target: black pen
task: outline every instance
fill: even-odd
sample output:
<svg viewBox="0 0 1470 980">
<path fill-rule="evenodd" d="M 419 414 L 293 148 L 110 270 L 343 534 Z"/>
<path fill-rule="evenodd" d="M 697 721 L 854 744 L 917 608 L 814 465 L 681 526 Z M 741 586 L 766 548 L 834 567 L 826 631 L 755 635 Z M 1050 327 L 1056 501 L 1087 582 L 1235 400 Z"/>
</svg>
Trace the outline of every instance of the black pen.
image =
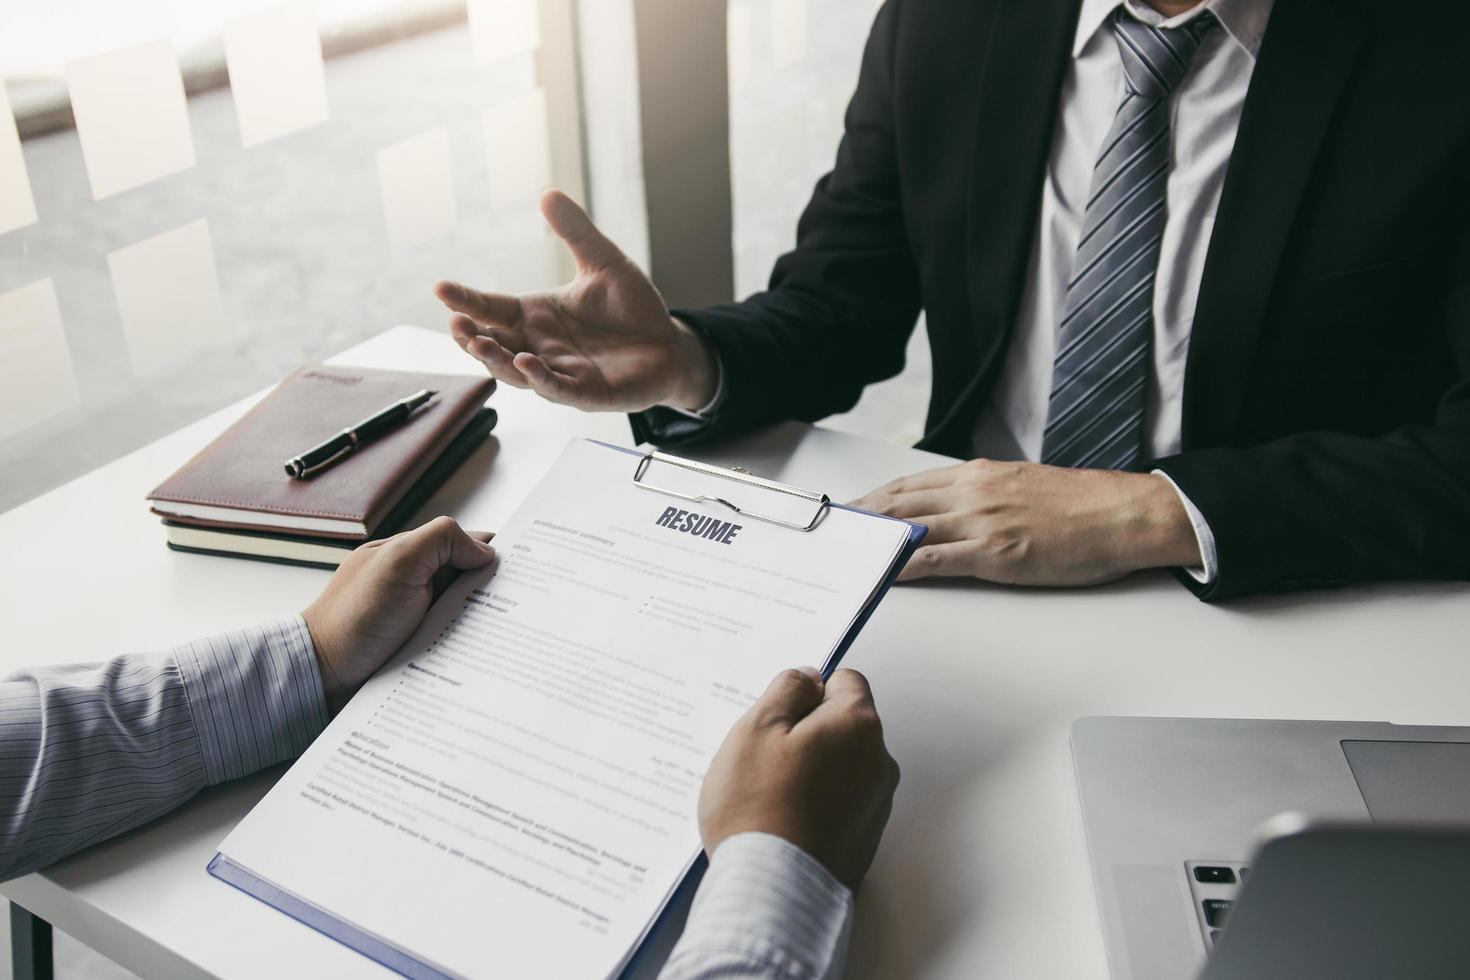
<svg viewBox="0 0 1470 980">
<path fill-rule="evenodd" d="M 372 416 L 340 432 L 316 446 L 286 462 L 284 467 L 287 474 L 295 479 L 304 479 L 339 460 L 362 445 L 401 423 L 436 394 L 434 390 L 424 389 L 390 405 Z"/>
</svg>

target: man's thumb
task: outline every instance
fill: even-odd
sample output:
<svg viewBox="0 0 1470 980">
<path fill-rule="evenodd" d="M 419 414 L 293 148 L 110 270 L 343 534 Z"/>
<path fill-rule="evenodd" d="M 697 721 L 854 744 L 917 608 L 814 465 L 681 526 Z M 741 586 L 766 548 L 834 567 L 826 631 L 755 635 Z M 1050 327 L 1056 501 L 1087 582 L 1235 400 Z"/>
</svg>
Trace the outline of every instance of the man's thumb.
<svg viewBox="0 0 1470 980">
<path fill-rule="evenodd" d="M 762 725 L 780 725 L 788 729 L 794 726 L 823 702 L 824 686 L 819 672 L 810 666 L 798 669 L 788 669 L 781 672 L 775 677 L 764 693 L 750 709 L 756 723 Z"/>
<path fill-rule="evenodd" d="M 552 189 L 545 192 L 541 199 L 541 210 L 551 228 L 570 248 L 579 266 L 586 270 L 596 270 L 613 264 L 624 258 L 621 250 L 598 230 L 582 207 L 560 190 Z"/>
</svg>

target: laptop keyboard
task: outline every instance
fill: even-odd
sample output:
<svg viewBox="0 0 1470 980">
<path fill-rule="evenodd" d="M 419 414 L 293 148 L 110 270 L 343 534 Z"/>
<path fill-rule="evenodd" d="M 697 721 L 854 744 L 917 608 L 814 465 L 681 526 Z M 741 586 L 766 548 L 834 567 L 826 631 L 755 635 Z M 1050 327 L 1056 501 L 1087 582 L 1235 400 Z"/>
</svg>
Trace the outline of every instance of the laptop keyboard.
<svg viewBox="0 0 1470 980">
<path fill-rule="evenodd" d="M 1249 875 L 1249 866 L 1238 862 L 1218 861 L 1187 861 L 1186 869 L 1196 917 L 1207 951 L 1212 951 L 1220 939 L 1227 924 L 1239 888 Z"/>
</svg>

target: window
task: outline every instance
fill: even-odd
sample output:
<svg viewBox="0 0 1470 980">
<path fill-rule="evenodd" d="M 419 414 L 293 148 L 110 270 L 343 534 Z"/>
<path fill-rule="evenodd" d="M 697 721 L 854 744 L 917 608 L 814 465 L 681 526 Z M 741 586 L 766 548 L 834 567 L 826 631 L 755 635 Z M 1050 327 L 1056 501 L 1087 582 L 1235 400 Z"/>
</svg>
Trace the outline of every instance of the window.
<svg viewBox="0 0 1470 980">
<path fill-rule="evenodd" d="M 490 285 L 538 288 L 560 280 L 563 260 L 535 211 L 540 189 L 553 180 L 580 192 L 582 170 L 568 0 L 474 0 L 470 4 L 344 0 L 283 5 L 255 0 L 94 2 L 12 4 L 0 43 L 6 105 L 0 105 L 0 469 L 0 511 L 272 383 L 299 366 L 402 322 L 441 327 L 447 317 L 429 292 L 435 279 L 450 276 Z"/>
<path fill-rule="evenodd" d="M 851 0 L 729 0 L 728 22 L 731 164 L 736 294 L 741 297 L 764 288 L 775 259 L 794 246 L 796 224 L 818 178 L 831 169 L 842 132 L 844 112 L 856 86 L 862 51 L 878 4 Z M 856 409 L 828 421 L 830 426 L 909 444 L 919 439 L 930 387 L 929 351 L 921 328 L 908 345 L 908 369 L 895 379 L 868 388 Z"/>
</svg>

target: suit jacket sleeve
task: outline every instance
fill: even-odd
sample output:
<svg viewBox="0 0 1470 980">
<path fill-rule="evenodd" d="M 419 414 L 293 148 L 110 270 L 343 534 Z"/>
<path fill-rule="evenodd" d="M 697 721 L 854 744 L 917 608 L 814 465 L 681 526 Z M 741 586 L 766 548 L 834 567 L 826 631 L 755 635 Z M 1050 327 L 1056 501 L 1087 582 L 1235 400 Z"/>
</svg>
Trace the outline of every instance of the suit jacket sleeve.
<svg viewBox="0 0 1470 980">
<path fill-rule="evenodd" d="M 146 822 L 179 805 L 207 785 L 232 779 L 299 755 L 328 722 L 311 636 L 300 617 L 193 641 L 160 656 L 123 655 L 101 663 L 31 669 L 0 678 L 0 881 L 42 868 L 71 853 Z"/>
<path fill-rule="evenodd" d="M 906 234 L 900 200 L 893 113 L 892 62 L 899 21 L 897 0 L 890 0 L 879 13 L 866 46 L 858 86 L 845 117 L 845 129 L 833 170 L 819 181 L 799 223 L 796 248 L 777 261 L 767 290 L 738 303 L 674 313 L 703 333 L 713 345 L 725 373 L 728 397 L 710 423 L 682 436 L 663 435 L 667 444 L 744 430 L 787 419 L 814 421 L 854 406 L 865 386 L 902 371 L 906 346 L 921 306 L 918 277 Z M 656 412 L 632 416 L 637 440 L 650 442 L 662 416 Z"/>
<path fill-rule="evenodd" d="M 1376 438 L 1328 431 L 1300 433 L 1251 448 L 1219 448 L 1190 451 L 1156 463 L 1200 510 L 1215 536 L 1219 577 L 1207 586 L 1181 578 L 1205 600 L 1379 579 L 1415 578 L 1470 579 L 1470 356 L 1470 236 L 1464 236 L 1448 259 L 1442 310 L 1455 375 L 1432 420 L 1395 429 Z"/>
</svg>

